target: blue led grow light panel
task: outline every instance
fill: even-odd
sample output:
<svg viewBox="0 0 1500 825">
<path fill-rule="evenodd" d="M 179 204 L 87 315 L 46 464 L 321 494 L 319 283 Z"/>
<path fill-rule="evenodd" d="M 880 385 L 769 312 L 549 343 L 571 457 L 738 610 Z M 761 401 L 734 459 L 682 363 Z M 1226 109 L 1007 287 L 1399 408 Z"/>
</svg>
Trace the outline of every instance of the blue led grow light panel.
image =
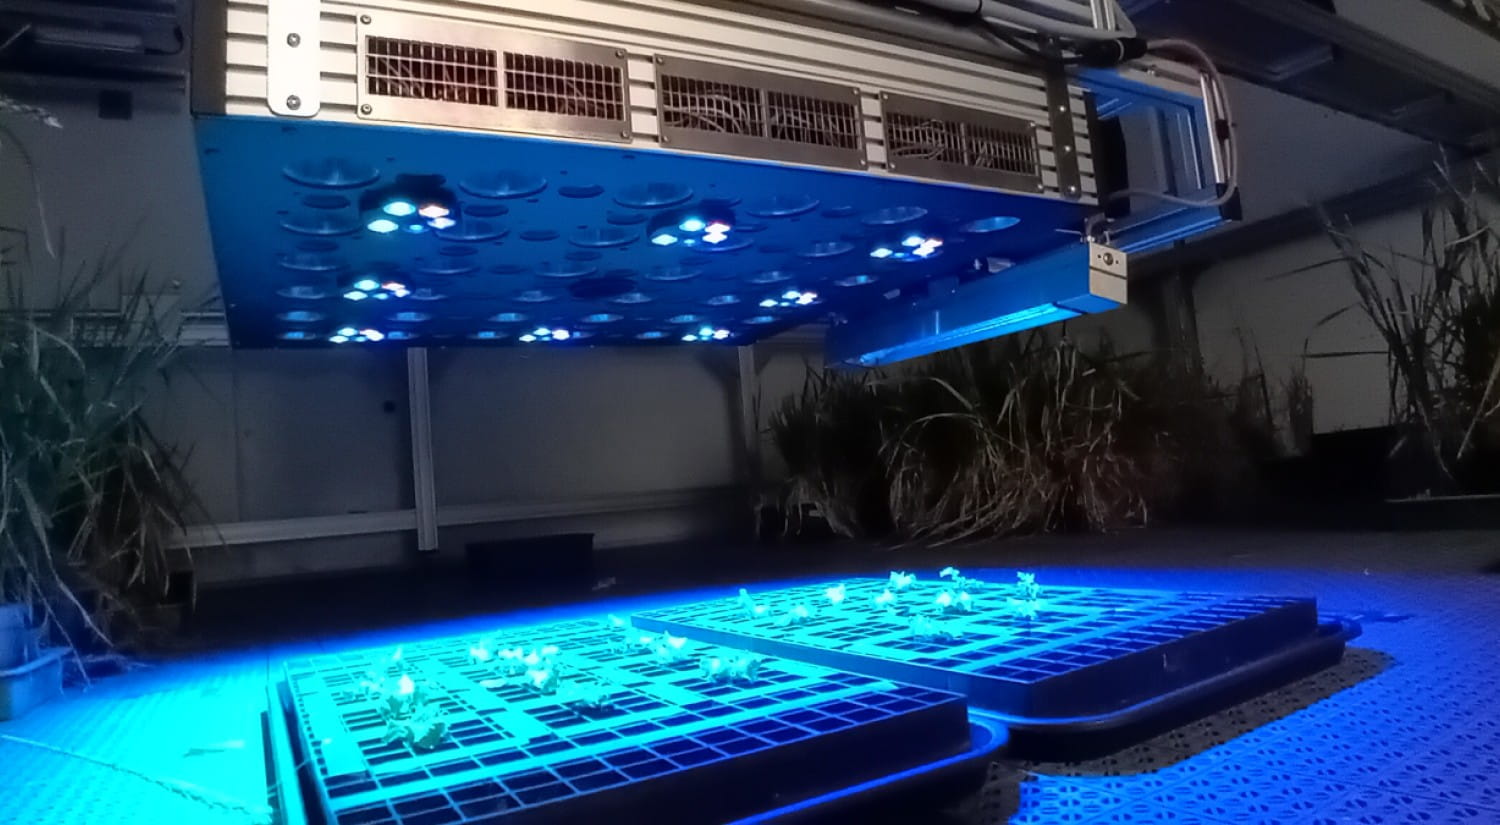
<svg viewBox="0 0 1500 825">
<path fill-rule="evenodd" d="M 497 631 L 482 646 L 474 636 L 440 639 L 388 649 L 333 655 L 286 663 L 285 678 L 298 737 L 331 823 L 455 823 L 479 821 L 608 821 L 606 812 L 626 798 L 640 816 L 685 805 L 701 805 L 701 814 L 671 820 L 713 822 L 748 815 L 794 800 L 962 753 L 968 748 L 969 725 L 962 700 L 951 694 L 790 661 L 766 660 L 752 679 L 709 679 L 704 661 L 730 662 L 741 653 L 687 641 L 670 655 L 652 651 L 653 643 L 599 621 L 583 620 Z M 377 703 L 361 685 L 377 677 L 403 674 L 432 694 L 449 726 L 446 740 L 430 751 L 386 740 Z M 474 650 L 555 647 L 567 681 L 612 700 L 607 709 L 591 709 L 573 699 L 540 693 L 522 676 L 500 677 L 498 659 Z"/>
<path fill-rule="evenodd" d="M 972 582 L 961 588 L 942 580 L 912 581 L 904 587 L 887 580 L 853 579 L 639 612 L 632 617 L 638 627 L 691 635 L 705 640 L 905 682 L 961 691 L 977 706 L 1026 719 L 1061 719 L 1111 713 L 1210 678 L 1314 636 L 1319 631 L 1315 601 L 1308 598 L 1245 596 L 1046 586 L 1032 618 L 1016 585 Z"/>
<path fill-rule="evenodd" d="M 1077 241 L 1088 206 L 1030 195 L 707 156 L 522 137 L 332 123 L 298 123 L 251 117 L 203 117 L 195 123 L 208 210 L 232 341 L 241 347 L 365 345 L 738 345 L 830 316 L 857 317 L 894 300 L 922 293 L 933 279 L 981 277 L 975 259 L 998 258 L 1018 262 Z"/>
</svg>

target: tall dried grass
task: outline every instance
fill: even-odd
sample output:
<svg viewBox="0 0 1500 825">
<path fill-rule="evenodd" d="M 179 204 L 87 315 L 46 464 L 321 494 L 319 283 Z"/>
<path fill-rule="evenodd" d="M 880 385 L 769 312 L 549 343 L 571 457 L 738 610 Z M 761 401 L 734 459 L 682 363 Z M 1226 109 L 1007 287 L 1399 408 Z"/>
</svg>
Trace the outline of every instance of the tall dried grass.
<svg viewBox="0 0 1500 825">
<path fill-rule="evenodd" d="M 148 388 L 159 380 L 180 349 L 177 330 L 161 323 L 144 289 L 145 276 L 126 273 L 118 255 L 109 255 L 95 265 L 63 277 L 58 299 L 43 310 L 31 308 L 18 286 L 11 282 L 0 317 L 0 601 L 28 604 L 55 641 L 74 646 L 94 641 L 110 646 L 121 632 L 131 632 L 143 606 L 161 602 L 171 573 L 190 562 L 183 551 L 173 550 L 171 539 L 187 521 L 187 512 L 196 500 L 182 473 L 183 456 L 157 438 L 141 412 Z M 103 318 L 87 312 L 87 298 L 97 285 L 120 284 L 127 296 L 119 314 Z M 77 638 L 79 623 L 93 639 Z"/>
<path fill-rule="evenodd" d="M 1205 492 L 1242 482 L 1248 471 L 1248 431 L 1260 422 L 1240 409 L 1239 394 L 1215 387 L 1196 365 L 1169 354 L 1119 355 L 1108 343 L 1087 351 L 1065 337 L 1054 341 L 1041 332 L 941 352 L 910 373 L 892 376 L 811 371 L 802 394 L 787 400 L 771 421 L 771 438 L 788 462 L 792 506 L 815 505 L 837 532 L 853 536 L 888 536 L 931 542 L 1059 530 L 1102 530 L 1145 522 L 1159 509 L 1172 509 Z"/>
</svg>

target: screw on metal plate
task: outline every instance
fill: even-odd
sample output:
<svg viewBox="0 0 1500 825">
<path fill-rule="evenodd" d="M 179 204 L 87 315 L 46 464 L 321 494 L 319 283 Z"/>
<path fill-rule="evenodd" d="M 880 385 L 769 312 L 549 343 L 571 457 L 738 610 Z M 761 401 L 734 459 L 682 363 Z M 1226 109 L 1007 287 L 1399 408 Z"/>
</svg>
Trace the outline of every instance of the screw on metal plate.
<svg viewBox="0 0 1500 825">
<path fill-rule="evenodd" d="M 369 104 L 362 104 L 359 108 L 360 114 L 368 115 L 372 113 L 373 107 Z"/>
<path fill-rule="evenodd" d="M 661 64 L 665 62 L 665 58 L 659 55 L 654 57 L 654 63 Z"/>
<path fill-rule="evenodd" d="M 300 108 L 301 104 L 301 99 L 296 95 L 289 95 L 286 100 L 286 107 L 291 110 L 296 110 Z"/>
<path fill-rule="evenodd" d="M 1041 192 L 1045 192 L 1046 188 L 1045 184 L 1039 181 L 1036 185 L 1036 191 Z"/>
<path fill-rule="evenodd" d="M 300 45 L 301 39 L 298 33 L 293 32 L 288 34 L 286 37 L 286 41 L 289 46 L 294 48 Z"/>
<path fill-rule="evenodd" d="M 628 130 L 623 130 L 619 133 L 621 138 L 629 139 L 633 134 Z"/>
<path fill-rule="evenodd" d="M 359 19 L 359 23 L 368 25 L 373 21 L 370 15 L 366 14 L 367 15 L 361 15 Z"/>
<path fill-rule="evenodd" d="M 666 136 L 659 136 L 659 142 L 663 144 L 670 143 L 670 138 Z"/>
<path fill-rule="evenodd" d="M 1072 145 L 1067 145 L 1064 147 L 1064 151 L 1069 154 L 1072 154 L 1075 150 Z"/>
<path fill-rule="evenodd" d="M 621 49 L 616 49 L 614 52 L 614 56 L 618 58 L 625 58 L 626 54 L 625 50 Z"/>
</svg>

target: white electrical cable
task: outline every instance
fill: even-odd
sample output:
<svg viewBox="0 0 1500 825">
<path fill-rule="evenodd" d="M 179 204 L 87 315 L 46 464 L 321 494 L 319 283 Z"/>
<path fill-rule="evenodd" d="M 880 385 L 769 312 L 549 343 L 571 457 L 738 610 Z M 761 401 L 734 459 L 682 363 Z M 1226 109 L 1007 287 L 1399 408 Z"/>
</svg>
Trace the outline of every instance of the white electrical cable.
<svg viewBox="0 0 1500 825">
<path fill-rule="evenodd" d="M 1226 125 L 1225 190 L 1214 198 L 1198 200 L 1155 191 L 1127 189 L 1111 193 L 1106 199 L 1114 200 L 1138 196 L 1174 204 L 1193 207 L 1216 207 L 1228 203 L 1237 193 L 1239 182 L 1239 140 L 1226 86 L 1223 77 L 1207 53 L 1190 41 L 1175 39 L 1161 39 L 1148 42 L 1148 53 L 1154 53 L 1163 51 L 1185 53 L 1194 59 L 1202 73 L 1210 78 L 1212 88 L 1217 94 L 1221 117 Z"/>
<path fill-rule="evenodd" d="M 952 13 L 976 16 L 994 22 L 1064 39 L 1080 41 L 1110 41 L 1137 36 L 1136 29 L 1115 0 L 1109 0 L 1116 10 L 1117 29 L 1101 29 L 1066 21 L 1017 8 L 1001 0 L 919 0 L 925 5 Z"/>
</svg>

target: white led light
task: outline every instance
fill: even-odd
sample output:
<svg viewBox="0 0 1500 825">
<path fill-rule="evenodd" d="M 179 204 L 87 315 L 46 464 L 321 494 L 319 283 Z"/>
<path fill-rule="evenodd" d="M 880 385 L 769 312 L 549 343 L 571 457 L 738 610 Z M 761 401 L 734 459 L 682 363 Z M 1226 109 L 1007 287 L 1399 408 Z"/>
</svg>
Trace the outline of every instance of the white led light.
<svg viewBox="0 0 1500 825">
<path fill-rule="evenodd" d="M 381 285 L 381 288 L 391 292 L 395 292 L 406 291 L 406 287 L 403 283 L 391 281 Z M 360 287 L 368 289 L 371 287 Z"/>
<path fill-rule="evenodd" d="M 386 218 L 379 218 L 367 222 L 367 228 L 371 231 L 382 234 L 393 232 L 399 228 L 399 224 Z"/>
<path fill-rule="evenodd" d="M 550 337 L 552 333 L 552 329 L 545 327 L 539 327 L 534 330 L 532 334 L 538 337 Z"/>
<path fill-rule="evenodd" d="M 368 296 L 365 292 L 358 290 L 351 290 L 343 294 L 343 297 L 348 300 L 355 301 L 365 300 Z"/>
<path fill-rule="evenodd" d="M 440 230 L 446 229 L 456 225 L 456 221 L 447 217 L 438 217 L 429 219 L 428 223 L 433 229 Z"/>
<path fill-rule="evenodd" d="M 340 344 L 348 342 L 349 338 L 343 335 L 333 335 L 328 340 L 332 343 Z"/>
<path fill-rule="evenodd" d="M 710 337 L 714 334 L 714 328 L 706 326 L 699 329 L 698 335 L 705 338 Z"/>
<path fill-rule="evenodd" d="M 812 293 L 805 293 L 797 299 L 796 303 L 799 305 L 808 305 L 814 302 L 817 296 Z"/>
<path fill-rule="evenodd" d="M 379 331 L 374 329 L 361 330 L 361 333 L 364 337 L 373 342 L 378 342 L 384 339 L 385 335 Z"/>
<path fill-rule="evenodd" d="M 417 223 L 407 224 L 405 228 L 408 233 L 415 234 L 420 234 L 426 231 L 427 228 L 425 224 Z"/>
<path fill-rule="evenodd" d="M 416 208 L 411 202 L 400 200 L 395 200 L 384 205 L 383 210 L 386 214 L 398 217 L 406 217 L 416 212 Z"/>
<path fill-rule="evenodd" d="M 372 291 L 380 287 L 379 282 L 373 279 L 366 278 L 357 281 L 352 285 L 353 289 L 368 292 Z"/>
<path fill-rule="evenodd" d="M 689 333 L 681 337 L 684 342 L 695 342 L 699 340 L 697 335 Z"/>
<path fill-rule="evenodd" d="M 782 295 L 783 300 L 793 301 L 797 300 L 802 294 L 796 290 L 790 290 Z"/>
<path fill-rule="evenodd" d="M 668 246 L 678 242 L 676 236 L 666 233 L 661 233 L 652 237 L 652 243 L 659 246 Z"/>
<path fill-rule="evenodd" d="M 351 327 L 345 327 L 338 330 L 337 334 L 341 336 L 351 337 L 359 333 L 357 330 Z"/>
<path fill-rule="evenodd" d="M 727 234 L 731 229 L 730 225 L 721 221 L 715 221 L 708 224 L 705 229 L 706 234 Z"/>
<path fill-rule="evenodd" d="M 894 254 L 893 250 L 892 250 L 887 247 L 878 247 L 870 252 L 870 257 L 880 259 L 888 258 Z"/>
<path fill-rule="evenodd" d="M 773 308 L 779 305 L 775 299 L 768 299 L 761 300 L 759 304 L 762 308 Z"/>
<path fill-rule="evenodd" d="M 722 340 L 726 339 L 730 336 L 730 332 L 725 329 L 719 329 L 714 331 L 713 338 L 717 340 Z"/>
<path fill-rule="evenodd" d="M 429 219 L 446 218 L 450 213 L 450 209 L 440 204 L 430 203 L 424 205 L 418 210 L 418 214 L 423 217 Z"/>
<path fill-rule="evenodd" d="M 530 343 L 537 340 L 536 336 L 528 333 L 523 335 L 519 336 L 519 340 L 526 343 Z"/>
<path fill-rule="evenodd" d="M 913 252 L 913 254 L 919 257 L 928 257 L 935 253 L 936 249 L 935 248 L 923 245 L 916 248 Z"/>
<path fill-rule="evenodd" d="M 720 243 L 727 240 L 727 234 L 721 233 L 706 233 L 703 237 L 704 242 L 714 244 Z"/>
<path fill-rule="evenodd" d="M 562 341 L 567 340 L 571 337 L 571 333 L 565 329 L 558 329 L 552 331 L 551 337 L 555 340 Z"/>
<path fill-rule="evenodd" d="M 682 221 L 679 225 L 679 229 L 684 232 L 694 233 L 699 232 L 704 230 L 706 225 L 705 222 L 697 218 L 689 218 Z"/>
<path fill-rule="evenodd" d="M 378 300 L 386 300 L 391 297 L 391 293 L 383 292 L 384 291 L 375 293 L 371 296 Z"/>
<path fill-rule="evenodd" d="M 940 238 L 930 237 L 922 245 L 933 248 L 937 248 L 943 246 L 943 242 Z"/>
<path fill-rule="evenodd" d="M 917 247 L 922 245 L 926 239 L 919 235 L 910 235 L 902 240 L 902 245 L 906 247 Z"/>
</svg>

